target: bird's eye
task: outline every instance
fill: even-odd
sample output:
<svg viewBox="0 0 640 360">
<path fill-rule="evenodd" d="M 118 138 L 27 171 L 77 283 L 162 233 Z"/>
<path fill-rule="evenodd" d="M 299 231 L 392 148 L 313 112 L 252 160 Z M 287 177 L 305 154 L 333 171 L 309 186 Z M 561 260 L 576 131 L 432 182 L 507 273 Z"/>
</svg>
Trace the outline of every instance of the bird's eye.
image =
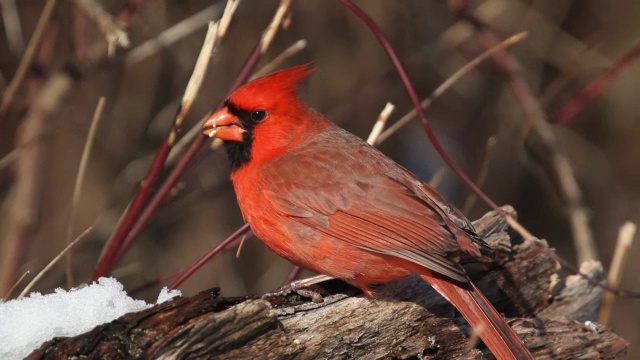
<svg viewBox="0 0 640 360">
<path fill-rule="evenodd" d="M 256 110 L 258 111 L 253 111 L 251 114 L 251 119 L 256 122 L 262 121 L 266 116 L 267 115 L 266 111 L 262 110 Z"/>
</svg>

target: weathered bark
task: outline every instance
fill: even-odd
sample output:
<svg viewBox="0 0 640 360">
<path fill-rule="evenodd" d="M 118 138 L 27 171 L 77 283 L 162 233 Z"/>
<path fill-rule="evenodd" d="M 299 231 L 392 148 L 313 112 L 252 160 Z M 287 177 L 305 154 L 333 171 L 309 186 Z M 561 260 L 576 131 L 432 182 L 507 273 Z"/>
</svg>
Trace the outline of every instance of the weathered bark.
<svg viewBox="0 0 640 360">
<path fill-rule="evenodd" d="M 79 356 L 89 359 L 126 359 L 131 358 L 188 359 L 205 358 L 228 359 L 340 359 L 344 358 L 379 359 L 418 359 L 491 358 L 490 352 L 476 341 L 464 319 L 443 299 L 418 278 L 411 279 L 379 289 L 379 299 L 367 299 L 356 290 L 338 281 L 325 282 L 315 289 L 325 294 L 323 303 L 313 303 L 297 295 L 267 299 L 220 298 L 216 290 L 204 292 L 190 298 L 178 298 L 141 312 L 129 314 L 77 337 L 54 339 L 44 344 L 30 355 L 28 359 L 52 359 Z M 572 277 L 567 281 L 561 281 L 556 272 L 558 267 L 540 246 L 531 241 L 525 242 L 509 232 L 503 221 L 491 212 L 475 224 L 498 255 L 493 259 L 485 259 L 467 266 L 468 271 L 498 310 L 505 314 L 509 323 L 538 359 L 615 359 L 625 356 L 628 343 L 608 329 L 593 323 L 604 290 L 578 277 Z M 590 263 L 582 269 L 596 279 L 604 279 L 599 263 Z"/>
</svg>

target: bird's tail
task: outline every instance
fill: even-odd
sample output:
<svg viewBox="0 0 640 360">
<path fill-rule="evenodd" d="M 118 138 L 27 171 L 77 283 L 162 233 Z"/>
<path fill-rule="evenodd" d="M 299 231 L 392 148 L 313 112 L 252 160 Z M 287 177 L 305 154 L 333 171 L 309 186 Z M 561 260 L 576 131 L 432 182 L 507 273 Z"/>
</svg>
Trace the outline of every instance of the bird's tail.
<svg viewBox="0 0 640 360">
<path fill-rule="evenodd" d="M 465 288 L 454 284 L 442 278 L 428 274 L 420 274 L 436 290 L 451 303 L 455 306 L 488 347 L 497 359 L 533 359 L 532 355 L 529 351 L 522 343 L 514 332 L 472 282 L 469 282 L 469 288 Z"/>
</svg>

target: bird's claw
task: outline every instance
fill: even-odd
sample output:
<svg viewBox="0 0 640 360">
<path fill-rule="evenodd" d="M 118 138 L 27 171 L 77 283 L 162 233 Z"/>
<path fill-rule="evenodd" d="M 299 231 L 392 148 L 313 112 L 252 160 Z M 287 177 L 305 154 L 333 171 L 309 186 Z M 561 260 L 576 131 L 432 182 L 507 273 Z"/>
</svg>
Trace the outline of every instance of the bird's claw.
<svg viewBox="0 0 640 360">
<path fill-rule="evenodd" d="M 309 286 L 315 284 L 317 280 L 325 280 L 329 277 L 324 276 L 320 277 L 310 278 L 314 281 L 310 281 L 310 279 L 306 279 L 295 281 L 283 286 L 275 291 L 267 293 L 262 296 L 263 299 L 267 299 L 275 297 L 283 297 L 295 292 L 297 294 L 303 297 L 310 298 L 314 303 L 318 303 L 323 302 L 323 297 L 318 291 L 307 288 Z"/>
<path fill-rule="evenodd" d="M 321 294 L 317 291 L 316 291 L 309 289 L 299 289 L 295 292 L 299 295 L 305 297 L 310 298 L 312 302 L 317 303 L 322 303 L 324 300 Z"/>
</svg>

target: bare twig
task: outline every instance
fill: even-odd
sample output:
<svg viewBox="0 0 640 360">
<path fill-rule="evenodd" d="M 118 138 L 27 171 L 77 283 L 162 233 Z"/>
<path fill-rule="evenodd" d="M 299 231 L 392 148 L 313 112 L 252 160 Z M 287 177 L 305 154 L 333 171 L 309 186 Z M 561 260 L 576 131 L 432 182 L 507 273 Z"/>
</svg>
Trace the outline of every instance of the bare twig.
<svg viewBox="0 0 640 360">
<path fill-rule="evenodd" d="M 108 45 L 108 55 L 111 56 L 114 54 L 117 47 L 128 48 L 130 45 L 130 41 L 127 32 L 117 20 L 107 12 L 94 0 L 74 0 L 75 5 L 80 9 L 99 26 L 98 27 L 105 37 Z"/>
<path fill-rule="evenodd" d="M 211 55 L 217 41 L 220 37 L 218 34 L 219 27 L 218 22 L 210 22 L 206 36 L 192 74 L 180 103 L 179 111 L 175 118 L 173 125 L 167 140 L 172 147 L 175 143 L 177 134 L 186 116 L 190 110 L 194 101 L 198 94 L 206 73 Z"/>
<path fill-rule="evenodd" d="M 607 281 L 607 285 L 618 288 L 622 275 L 622 271 L 626 265 L 637 227 L 633 222 L 626 222 L 620 227 L 615 250 L 608 274 Z M 598 316 L 598 322 L 605 325 L 608 325 L 611 313 L 615 300 L 615 295 L 608 291 L 604 296 Z"/>
<path fill-rule="evenodd" d="M 492 154 L 497 141 L 496 136 L 492 136 L 487 139 L 484 155 L 479 172 L 477 177 L 476 184 L 481 187 L 482 187 L 487 177 Z M 475 193 L 471 193 L 466 199 L 462 208 L 462 212 L 465 213 L 469 212 L 475 203 L 477 197 Z"/>
<path fill-rule="evenodd" d="M 510 37 L 490 48 L 466 64 L 443 82 L 442 84 L 437 87 L 429 97 L 422 101 L 421 106 L 425 110 L 430 106 L 433 101 L 439 97 L 450 88 L 465 75 L 484 61 L 488 59 L 496 53 L 525 39 L 529 33 L 521 32 Z M 416 116 L 416 110 L 413 109 L 392 125 L 378 137 L 377 143 L 381 143 L 408 123 Z"/>
<path fill-rule="evenodd" d="M 557 262 L 563 267 L 575 274 L 578 275 L 586 280 L 591 284 L 602 288 L 609 292 L 618 296 L 632 298 L 640 298 L 640 292 L 624 290 L 602 283 L 586 273 L 582 271 L 568 261 L 557 255 L 554 251 L 548 250 L 547 246 L 533 235 L 523 226 L 512 217 L 507 215 L 505 219 L 509 226 L 520 235 L 526 241 L 531 241 L 547 255 Z"/>
<path fill-rule="evenodd" d="M 30 273 L 30 271 L 28 270 L 23 273 L 23 274 L 14 284 L 5 295 L 4 297 L 0 299 L 4 301 L 4 300 L 9 299 L 12 294 L 15 290 L 24 280 Z"/>
<path fill-rule="evenodd" d="M 479 333 L 483 332 L 485 328 L 481 325 L 476 328 L 477 329 L 471 328 L 470 331 L 470 335 L 466 342 L 465 348 L 463 353 L 464 354 L 460 357 L 465 360 L 467 359 L 471 359 L 471 352 L 476 346 L 480 340 Z"/>
<path fill-rule="evenodd" d="M 218 34 L 219 27 L 217 22 L 209 24 L 209 28 L 202 48 L 199 56 L 196 62 L 193 73 L 183 95 L 179 109 L 170 132 L 167 138 L 166 147 L 168 147 L 167 152 L 161 150 L 158 154 L 162 155 L 162 159 L 158 158 L 154 163 L 160 165 L 160 159 L 164 162 L 167 158 L 169 149 L 174 146 L 179 131 L 185 117 L 190 110 L 193 103 L 198 93 L 205 76 L 209 61 L 211 58 L 211 54 L 217 43 L 220 38 Z M 123 242 L 117 253 L 117 258 L 121 258 L 131 245 L 135 237 L 126 237 Z M 160 171 L 163 167 L 159 166 L 157 170 Z M 228 11 L 234 11 L 233 7 Z"/>
<path fill-rule="evenodd" d="M 186 115 L 190 109 L 204 78 L 212 50 L 218 38 L 217 33 L 218 27 L 217 23 L 210 23 L 209 28 L 189 82 L 186 88 L 172 126 L 166 140 L 158 150 L 140 189 L 127 209 L 125 215 L 108 242 L 104 254 L 101 258 L 92 279 L 95 280 L 108 272 L 115 261 L 129 247 L 132 240 L 126 241 L 127 234 L 133 225 L 135 220 L 149 196 L 152 187 L 162 170 L 170 149 L 174 144 L 179 130 Z"/>
<path fill-rule="evenodd" d="M 98 101 L 90 127 L 82 154 L 74 187 L 70 212 L 67 230 L 67 244 L 72 243 L 75 222 L 81 193 L 89 158 L 94 142 L 97 129 L 106 101 L 105 97 L 101 97 Z M 72 258 L 70 250 L 66 257 L 66 270 L 67 288 L 71 288 L 73 284 Z"/>
<path fill-rule="evenodd" d="M 233 17 L 233 13 L 234 14 L 240 2 L 239 0 L 228 0 L 219 23 L 219 28 L 217 34 L 218 38 L 224 37 Z"/>
<path fill-rule="evenodd" d="M 18 131 L 18 146 L 22 148 L 20 152 L 20 160 L 16 162 L 16 180 L 12 190 L 13 199 L 10 214 L 9 228 L 3 251 L 0 272 L 0 293 L 4 293 L 14 282 L 16 272 L 23 259 L 25 250 L 29 245 L 30 235 L 36 223 L 40 199 L 42 173 L 44 158 L 44 146 L 33 139 L 41 138 L 47 119 L 56 110 L 62 97 L 64 97 L 71 86 L 71 79 L 63 75 L 54 75 L 45 85 L 24 119 Z M 33 144 L 24 148 L 25 143 Z"/>
<path fill-rule="evenodd" d="M 204 136 L 197 136 L 189 146 L 167 177 L 165 181 L 160 187 L 147 206 L 140 214 L 137 219 L 132 219 L 134 222 L 129 232 L 124 234 L 126 237 L 123 243 L 131 244 L 134 238 L 136 238 L 155 211 L 164 203 L 165 198 L 171 191 L 189 164 L 208 138 Z M 234 89 L 248 78 L 250 70 L 254 68 L 261 55 L 257 45 L 243 67 L 240 74 L 230 89 Z M 118 254 L 122 254 L 127 250 L 123 247 Z"/>
<path fill-rule="evenodd" d="M 304 49 L 307 45 L 307 41 L 304 39 L 300 39 L 291 45 L 281 53 L 272 60 L 257 71 L 251 76 L 251 80 L 257 78 L 272 72 L 285 61 L 298 53 Z"/>
<path fill-rule="evenodd" d="M 37 143 L 42 137 L 40 137 L 36 139 L 32 139 L 25 144 L 21 146 L 16 147 L 0 159 L 0 171 L 10 164 L 19 157 L 21 150 L 29 146 Z"/>
<path fill-rule="evenodd" d="M 57 128 L 58 122 L 55 118 L 51 123 L 47 124 L 41 132 L 37 136 L 17 145 L 8 153 L 0 159 L 0 171 L 2 170 L 19 158 L 21 151 L 29 147 L 37 144 L 41 141 L 55 129 Z"/>
<path fill-rule="evenodd" d="M 66 246 L 53 260 L 38 273 L 24 289 L 18 297 L 18 299 L 23 298 L 40 279 L 75 245 L 87 235 L 92 229 L 90 226 L 73 241 Z"/>
<path fill-rule="evenodd" d="M 247 238 L 248 233 L 245 233 L 241 239 L 237 248 L 236 254 L 236 258 L 239 258 L 240 256 L 241 251 L 243 247 L 244 243 Z"/>
<path fill-rule="evenodd" d="M 549 121 L 553 123 L 566 123 L 573 119 L 577 114 L 583 110 L 586 105 L 605 90 L 609 85 L 620 77 L 626 70 L 637 62 L 640 57 L 640 42 L 636 46 L 623 57 L 593 80 L 577 94 L 557 111 L 549 117 Z"/>
<path fill-rule="evenodd" d="M 438 188 L 439 186 L 442 182 L 443 181 L 446 170 L 444 170 L 446 169 L 441 167 L 434 173 L 429 182 L 430 185 L 435 188 Z"/>
<path fill-rule="evenodd" d="M 534 57 L 542 59 L 551 66 L 565 73 L 575 71 L 576 75 L 583 78 L 589 74 L 592 69 L 605 68 L 612 64 L 611 60 L 582 39 L 575 36 L 567 29 L 558 24 L 557 19 L 529 3 L 520 1 L 498 0 L 494 1 L 475 1 L 471 2 L 475 7 L 474 12 L 486 22 L 495 25 L 497 33 L 503 33 L 510 30 L 512 23 L 502 21 L 506 18 L 513 15 L 518 16 L 526 14 L 522 24 L 534 24 L 536 35 L 553 34 L 553 43 L 560 48 L 559 51 L 548 51 L 547 43 L 539 40 L 534 40 L 527 44 L 527 53 Z M 473 20 L 463 19 L 449 27 L 443 34 L 439 43 L 451 49 L 463 44 L 474 36 Z M 465 0 L 447 0 L 449 5 L 457 14 L 466 8 L 469 2 Z"/>
<path fill-rule="evenodd" d="M 39 46 L 46 29 L 50 21 L 57 2 L 56 0 L 47 0 L 39 19 L 33 34 L 27 46 L 24 56 L 23 56 L 16 72 L 10 83 L 4 93 L 0 105 L 0 122 L 1 124 L 8 113 L 14 97 L 24 80 L 36 54 L 36 51 Z"/>
<path fill-rule="evenodd" d="M 261 48 L 260 50 L 262 54 L 266 53 L 282 22 L 289 9 L 292 0 L 281 0 L 279 5 L 273 18 L 271 22 L 263 33 L 260 44 Z"/>
<path fill-rule="evenodd" d="M 16 56 L 20 56 L 24 49 L 24 39 L 20 19 L 15 0 L 0 0 L 0 7 L 6 35 L 11 52 Z"/>
<path fill-rule="evenodd" d="M 148 0 L 128 0 L 123 8 L 118 15 L 118 21 L 123 22 L 121 23 L 128 24 L 133 19 L 141 7 L 143 7 Z"/>
<path fill-rule="evenodd" d="M 573 173 L 573 170 L 569 161 L 565 154 L 556 147 L 555 152 L 550 159 L 557 173 L 560 187 L 563 192 L 568 213 L 569 220 L 573 235 L 574 245 L 576 249 L 577 257 L 579 263 L 590 260 L 594 260 L 598 258 L 598 254 L 597 249 L 589 223 L 589 218 L 587 210 L 582 200 L 582 192 Z M 558 145 L 554 142 L 549 142 L 548 149 L 554 149 L 554 145 Z M 546 140 L 552 141 L 551 137 Z"/>
<path fill-rule="evenodd" d="M 369 144 L 373 146 L 377 141 L 378 138 L 383 130 L 387 120 L 393 111 L 394 111 L 395 107 L 392 103 L 388 102 L 383 109 L 379 115 L 377 120 L 374 125 L 366 141 Z"/>
<path fill-rule="evenodd" d="M 522 75 L 519 63 L 505 51 L 499 51 L 493 55 L 494 62 L 507 78 L 512 91 L 520 104 L 531 132 L 527 134 L 530 139 L 533 135 L 539 137 L 545 156 L 550 165 L 549 170 L 553 172 L 558 182 L 558 187 L 562 194 L 567 208 L 568 218 L 572 230 L 574 245 L 577 253 L 578 263 L 597 258 L 597 251 L 591 230 L 589 226 L 587 212 L 582 200 L 582 193 L 573 173 L 569 160 L 561 149 L 541 107 Z M 470 9 L 467 0 L 451 2 L 451 6 L 458 14 L 471 22 L 476 27 L 478 40 L 486 48 L 491 48 L 500 42 L 489 26 Z"/>
<path fill-rule="evenodd" d="M 505 53 L 496 54 L 494 58 L 499 68 L 503 70 L 508 77 L 512 89 L 523 109 L 532 131 L 528 136 L 537 136 L 543 152 L 543 158 L 549 163 L 548 170 L 555 176 L 559 190 L 563 196 L 566 207 L 568 220 L 572 230 L 574 245 L 576 250 L 578 263 L 597 258 L 597 250 L 591 229 L 588 223 L 589 219 L 582 198 L 582 193 L 575 177 L 569 160 L 562 150 L 537 101 L 525 81 L 520 74 L 519 66 L 514 58 Z M 482 42 L 489 46 L 495 41 L 495 36 L 486 30 L 480 34 Z"/>
<path fill-rule="evenodd" d="M 273 292 L 264 294 L 261 296 L 264 298 L 268 298 L 276 296 L 283 296 L 288 294 L 292 291 L 297 291 L 305 287 L 307 287 L 326 281 L 331 280 L 336 278 L 331 276 L 320 274 L 306 278 L 298 280 L 293 281 L 285 284 L 279 289 Z M 313 296 L 313 291 L 309 297 Z"/>
<path fill-rule="evenodd" d="M 43 131 L 38 137 L 17 145 L 14 149 L 0 160 L 0 171 L 16 159 L 22 150 L 26 147 L 36 144 L 41 140 L 52 130 L 56 128 L 57 124 L 52 123 L 60 120 L 54 118 L 53 121 L 48 121 L 45 126 Z M 25 63 L 25 71 L 28 70 L 28 61 L 26 61 L 28 55 L 28 51 L 21 61 Z M 39 47 L 35 45 L 35 37 L 32 36 L 29 46 L 35 49 Z M 59 79 L 59 75 L 66 73 L 63 71 L 59 71 L 57 75 L 52 78 L 57 82 Z M 130 3 L 136 3 L 140 5 L 147 0 L 131 0 Z M 20 70 L 19 70 L 14 77 L 12 81 L 17 81 Z M 34 32 L 34 36 L 41 32 L 38 27 Z M 136 9 L 129 8 L 128 9 L 129 16 L 134 14 L 129 12 L 137 9 L 137 6 Z M 43 38 L 38 41 L 43 42 L 47 45 L 47 40 Z M 9 96 L 10 92 L 5 92 L 2 97 Z M 39 24 L 42 23 L 43 16 L 45 14 L 43 9 L 43 14 L 41 17 Z M 34 60 L 30 61 L 32 63 L 37 60 L 34 54 Z M 51 35 L 51 32 L 45 32 L 45 35 Z M 2 115 L 0 115 L 0 124 L 2 121 Z M 52 3 L 55 3 L 55 1 L 51 1 L 46 4 Z M 40 46 L 42 50 L 45 46 Z M 62 95 L 57 98 L 62 99 Z M 49 12 L 48 8 L 44 8 Z M 126 23 L 126 21 L 122 20 L 121 21 Z"/>
<path fill-rule="evenodd" d="M 229 251 L 238 247 L 239 246 L 240 246 L 241 241 L 243 241 L 253 236 L 255 236 L 252 231 L 248 231 L 240 240 L 240 238 L 238 239 L 234 242 L 228 243 L 223 249 L 223 251 Z"/>
<path fill-rule="evenodd" d="M 300 275 L 303 269 L 299 266 L 293 264 L 287 276 L 283 281 L 279 287 L 283 287 L 291 283 L 297 279 Z"/>
<path fill-rule="evenodd" d="M 178 277 L 168 288 L 172 290 L 179 286 L 188 278 L 211 259 L 224 249 L 227 245 L 239 239 L 247 234 L 251 229 L 247 223 L 237 230 L 230 236 L 215 247 L 199 260 L 191 266 Z"/>
<path fill-rule="evenodd" d="M 181 137 L 172 148 L 167 158 L 166 165 L 170 167 L 174 165 L 179 160 L 181 155 L 185 152 L 185 150 L 189 145 L 193 143 L 194 139 L 200 136 L 202 132 L 202 126 L 207 119 L 209 115 L 209 113 L 203 117 L 195 124 L 190 128 L 188 132 Z"/>
<path fill-rule="evenodd" d="M 574 54 L 573 59 L 569 62 L 569 66 L 564 71 L 551 81 L 541 93 L 539 100 L 540 104 L 546 107 L 552 99 L 555 99 L 560 92 L 569 84 L 570 80 L 577 77 L 580 69 L 578 63 L 586 57 L 592 52 L 595 51 L 596 45 L 591 46 Z"/>
<path fill-rule="evenodd" d="M 43 131 L 48 128 L 47 116 L 58 108 L 68 93 L 74 80 L 72 74 L 67 69 L 72 67 L 76 64 L 69 61 L 69 65 L 49 78 L 42 91 L 38 93 L 37 98 L 23 122 L 28 123 L 37 120 L 37 124 L 28 126 L 29 128 L 38 130 L 38 134 L 21 135 L 19 145 L 21 157 L 31 158 L 33 154 L 40 152 L 38 144 L 34 139 L 43 137 Z M 12 220 L 2 256 L 8 260 L 0 262 L 2 266 L 0 273 L 0 292 L 4 291 L 9 284 L 13 283 L 15 272 L 21 261 L 24 247 L 28 245 L 27 233 L 33 227 L 35 206 L 31 206 L 38 200 L 27 201 L 26 194 L 31 193 L 25 190 L 26 184 L 15 186 L 14 199 L 17 211 L 12 211 L 12 217 L 16 220 Z M 30 167 L 37 170 L 43 168 L 38 164 L 32 161 L 21 161 L 18 167 L 18 175 L 23 171 L 21 169 Z M 36 174 L 29 174 L 26 178 L 32 179 L 28 183 L 35 184 L 43 177 Z M 48 11 L 49 7 L 53 7 L 54 1 L 49 1 L 44 9 Z M 36 35 L 42 31 L 35 33 L 30 44 L 35 44 Z M 37 199 L 36 194 L 31 194 L 30 198 Z M 24 144 L 33 144 L 26 148 Z M 47 12 L 43 11 L 42 19 Z M 17 181 L 17 185 L 25 182 Z M 14 77 L 15 82 L 19 77 Z M 5 93 L 5 98 L 10 94 Z M 16 176 L 18 180 L 21 176 Z"/>
<path fill-rule="evenodd" d="M 128 291 L 128 295 L 132 296 L 145 290 L 160 285 L 164 284 L 170 280 L 177 277 L 185 271 L 185 269 L 181 269 L 174 272 L 160 277 L 153 280 L 147 282 L 133 289 Z"/>
<path fill-rule="evenodd" d="M 126 55 L 125 60 L 127 64 L 131 64 L 136 63 L 154 54 L 161 49 L 170 45 L 199 29 L 210 22 L 220 11 L 220 4 L 214 4 L 182 21 L 163 31 L 154 38 L 147 41 L 133 49 Z"/>
</svg>

